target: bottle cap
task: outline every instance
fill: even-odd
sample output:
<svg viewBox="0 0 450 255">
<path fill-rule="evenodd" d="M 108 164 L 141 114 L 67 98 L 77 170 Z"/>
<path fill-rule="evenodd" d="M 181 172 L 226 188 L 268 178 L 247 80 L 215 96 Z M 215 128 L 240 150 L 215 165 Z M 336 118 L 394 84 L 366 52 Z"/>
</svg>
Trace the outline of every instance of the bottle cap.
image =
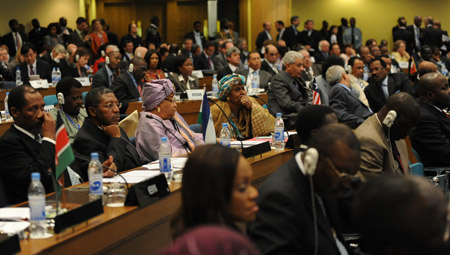
<svg viewBox="0 0 450 255">
<path fill-rule="evenodd" d="M 279 112 L 277 113 L 276 114 L 277 119 L 279 117 L 281 117 L 281 113 Z"/>
<path fill-rule="evenodd" d="M 20 71 L 20 69 L 21 68 L 17 67 L 17 70 Z"/>
<path fill-rule="evenodd" d="M 228 127 L 228 123 L 222 123 L 222 127 Z"/>
<path fill-rule="evenodd" d="M 167 142 L 167 140 L 168 142 L 167 137 L 163 136 L 162 138 L 161 136 L 161 142 Z"/>
<path fill-rule="evenodd" d="M 33 179 L 31 180 L 40 180 L 40 173 L 38 172 L 32 172 L 31 178 Z"/>
<path fill-rule="evenodd" d="M 215 79 L 217 79 L 217 74 L 214 74 L 213 77 Z"/>
<path fill-rule="evenodd" d="M 91 155 L 91 159 L 98 159 L 99 158 L 99 154 L 96 152 L 92 152 Z"/>
</svg>

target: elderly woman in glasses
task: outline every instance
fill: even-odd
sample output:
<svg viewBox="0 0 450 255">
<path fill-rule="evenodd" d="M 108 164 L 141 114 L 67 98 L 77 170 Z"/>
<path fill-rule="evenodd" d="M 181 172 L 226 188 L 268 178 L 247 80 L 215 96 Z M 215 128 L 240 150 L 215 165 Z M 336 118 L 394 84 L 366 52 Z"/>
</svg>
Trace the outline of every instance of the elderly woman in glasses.
<svg viewBox="0 0 450 255">
<path fill-rule="evenodd" d="M 245 90 L 245 80 L 244 76 L 236 74 L 231 74 L 223 77 L 219 82 L 219 87 L 218 96 L 219 100 L 216 105 L 211 107 L 211 111 L 217 136 L 219 136 L 222 127 L 222 123 L 230 123 L 232 135 L 239 139 L 245 139 L 263 135 L 267 135 L 274 131 L 274 126 L 275 118 L 254 99 L 247 96 L 247 92 Z"/>
<path fill-rule="evenodd" d="M 136 147 L 141 159 L 150 161 L 158 159 L 158 153 L 161 141 L 161 137 L 167 137 L 172 149 L 172 157 L 188 154 L 192 151 L 199 145 L 204 143 L 202 134 L 197 134 L 192 131 L 184 119 L 176 111 L 177 106 L 174 100 L 174 96 L 175 92 L 173 83 L 167 79 L 159 79 L 145 84 L 142 91 L 142 96 L 143 106 L 145 110 L 141 112 L 138 126 L 135 134 L 136 140 Z"/>
</svg>

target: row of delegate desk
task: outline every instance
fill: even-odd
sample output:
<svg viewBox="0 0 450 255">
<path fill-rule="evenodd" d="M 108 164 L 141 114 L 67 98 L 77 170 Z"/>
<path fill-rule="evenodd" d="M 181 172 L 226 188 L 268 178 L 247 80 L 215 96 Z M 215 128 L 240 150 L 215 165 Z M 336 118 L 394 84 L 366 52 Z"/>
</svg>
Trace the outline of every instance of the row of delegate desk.
<svg viewBox="0 0 450 255">
<path fill-rule="evenodd" d="M 170 221 L 180 207 L 181 201 L 180 184 L 172 183 L 170 187 L 172 192 L 155 203 L 143 208 L 135 206 L 127 206 L 115 208 L 109 207 L 104 207 L 104 213 L 76 226 L 48 239 L 37 240 L 33 239 L 25 239 L 20 241 L 21 250 L 20 254 L 127 254 L 156 254 L 161 249 L 172 243 L 170 227 Z M 256 186 L 260 185 L 264 180 L 280 166 L 292 158 L 293 150 L 287 149 L 282 152 L 271 151 L 255 157 L 248 159 L 252 166 L 254 172 L 252 182 Z M 67 203 L 86 203 L 88 199 L 88 183 L 67 188 Z"/>
</svg>

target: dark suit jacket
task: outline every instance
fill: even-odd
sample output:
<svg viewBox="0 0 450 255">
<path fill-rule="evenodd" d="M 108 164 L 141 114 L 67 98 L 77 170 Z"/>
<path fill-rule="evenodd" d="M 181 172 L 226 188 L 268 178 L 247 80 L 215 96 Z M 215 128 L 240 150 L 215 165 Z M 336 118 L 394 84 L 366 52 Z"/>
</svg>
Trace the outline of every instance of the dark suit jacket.
<svg viewBox="0 0 450 255">
<path fill-rule="evenodd" d="M 93 77 L 91 88 L 101 87 L 110 88 L 108 73 L 106 68 L 104 67 L 100 69 L 99 70 Z"/>
<path fill-rule="evenodd" d="M 265 59 L 262 59 L 261 64 L 261 70 L 267 71 L 268 72 L 273 76 L 275 76 L 277 74 L 267 62 Z"/>
<path fill-rule="evenodd" d="M 292 25 L 287 27 L 286 28 L 283 34 L 282 38 L 286 43 L 287 47 L 288 46 L 292 51 L 296 45 L 300 43 L 299 38 L 299 33 L 300 33 L 297 29 L 297 35 L 295 35 L 295 31 L 293 26 Z"/>
<path fill-rule="evenodd" d="M 195 55 L 193 59 L 194 63 L 194 70 L 201 70 L 210 69 L 208 60 L 204 52 L 202 52 L 202 53 L 196 56 Z M 213 60 L 213 56 L 211 56 L 211 62 L 214 63 Z"/>
<path fill-rule="evenodd" d="M 310 89 L 306 87 L 300 79 L 293 79 L 287 72 L 283 71 L 273 77 L 268 92 L 268 100 L 269 108 L 275 113 L 281 112 L 284 120 L 285 119 L 285 127 L 288 131 L 295 126 L 295 120 L 298 112 L 304 107 L 312 103 L 312 93 Z"/>
<path fill-rule="evenodd" d="M 180 82 L 179 78 L 181 74 L 175 73 L 170 73 L 168 77 L 169 81 L 170 79 L 174 85 L 177 92 L 184 92 L 188 89 L 186 83 L 186 81 Z M 193 75 L 189 76 L 195 79 L 190 81 L 189 80 L 189 85 L 191 88 L 192 89 L 198 89 L 199 87 L 199 80 L 197 76 Z"/>
<path fill-rule="evenodd" d="M 388 90 L 389 96 L 398 92 L 406 92 L 414 96 L 415 92 L 411 82 L 408 77 L 405 73 L 397 73 L 388 75 Z M 370 107 L 374 112 L 378 112 L 385 103 L 386 100 L 383 92 L 381 87 L 381 83 L 375 83 L 374 81 L 370 81 L 369 85 L 365 88 L 364 92 L 368 100 Z"/>
<path fill-rule="evenodd" d="M 114 80 L 111 85 L 111 89 L 114 93 L 118 101 L 122 103 L 122 107 L 120 110 L 121 113 L 125 113 L 128 107 L 128 102 L 133 101 L 138 101 L 140 96 L 139 92 L 128 72 L 124 72 L 115 79 Z"/>
<path fill-rule="evenodd" d="M 442 45 L 442 31 L 437 29 L 432 26 L 427 26 L 423 31 L 423 40 L 422 45 L 426 45 L 433 46 L 440 48 Z"/>
<path fill-rule="evenodd" d="M 394 42 L 398 40 L 402 40 L 406 42 L 406 50 L 411 54 L 413 50 L 415 43 L 414 39 L 414 35 L 411 31 L 404 29 L 400 29 L 400 28 L 393 32 L 393 38 Z"/>
<path fill-rule="evenodd" d="M 218 71 L 219 70 L 227 66 L 228 64 L 228 62 L 226 56 L 220 52 L 216 55 L 215 54 L 213 61 L 214 65 L 214 69 Z"/>
<path fill-rule="evenodd" d="M 411 25 L 407 26 L 406 30 L 410 32 L 413 36 L 414 42 L 414 47 L 417 52 L 421 51 L 420 50 L 420 48 L 416 44 L 415 40 L 414 25 Z M 419 42 L 422 42 L 423 36 L 423 29 L 421 28 L 419 28 L 420 32 L 419 30 Z"/>
<path fill-rule="evenodd" d="M 133 44 L 133 52 L 138 47 L 143 45 L 142 38 L 139 36 L 138 36 L 135 38 L 129 33 L 127 34 L 121 38 L 121 47 L 120 45 L 121 51 L 125 45 L 124 44 L 125 41 L 131 41 Z"/>
<path fill-rule="evenodd" d="M 36 59 L 36 72 L 34 73 L 39 74 L 39 75 L 41 79 L 46 79 L 50 83 L 52 82 L 51 71 L 50 65 L 46 62 L 38 59 Z M 28 69 L 27 64 L 28 63 L 24 62 L 17 66 L 20 68 L 21 74 L 21 79 L 23 83 L 29 83 L 30 79 L 28 73 Z"/>
<path fill-rule="evenodd" d="M 311 34 L 312 35 L 308 36 L 308 31 L 304 30 L 305 31 L 300 32 L 299 36 L 300 40 L 300 43 L 305 46 L 306 45 L 310 45 L 312 49 L 314 49 L 316 53 L 318 50 L 318 44 L 321 39 L 322 41 L 322 36 L 320 32 L 317 30 L 312 30 Z"/>
<path fill-rule="evenodd" d="M 259 75 L 259 88 L 262 88 L 266 90 L 268 89 L 269 82 L 271 81 L 272 77 L 272 76 L 269 72 L 262 70 L 260 70 Z M 246 79 L 247 82 L 249 71 L 248 69 L 237 69 L 235 72 L 235 73 L 243 75 Z"/>
<path fill-rule="evenodd" d="M 194 42 L 192 43 L 196 43 L 195 36 L 193 31 L 186 33 L 184 37 L 184 39 L 189 38 Z M 204 36 L 203 32 L 200 32 L 200 36 L 202 44 L 202 46 L 203 48 L 206 42 L 206 40 Z"/>
<path fill-rule="evenodd" d="M 41 50 L 43 46 L 43 39 L 46 34 L 47 36 L 47 29 L 43 27 L 41 27 L 39 31 L 33 28 L 28 34 L 28 37 L 29 41 L 35 45 L 38 53 L 42 51 Z"/>
<path fill-rule="evenodd" d="M 170 54 L 170 55 L 166 57 L 166 59 L 162 62 L 161 69 L 166 72 L 175 72 L 177 68 L 176 66 L 177 56 L 173 54 Z"/>
<path fill-rule="evenodd" d="M 90 121 L 89 118 L 86 118 L 81 128 L 76 135 L 73 145 L 73 149 L 79 154 L 89 158 L 92 152 L 99 152 L 99 161 L 102 162 L 112 155 L 118 171 L 122 171 L 134 168 L 142 165 L 142 163 L 134 145 L 132 145 L 124 131 L 120 127 L 121 133 L 121 138 L 112 138 L 107 135 Z M 87 170 L 89 162 L 88 161 L 77 158 L 77 161 L 80 167 L 81 176 L 84 180 L 88 180 Z"/>
<path fill-rule="evenodd" d="M 86 49 L 90 49 L 91 46 L 89 42 L 86 42 L 83 40 L 86 35 L 86 34 L 83 33 L 82 38 L 80 38 L 76 30 L 74 30 L 69 34 L 68 39 L 69 44 L 74 44 L 78 46 L 79 47 L 85 47 Z"/>
<path fill-rule="evenodd" d="M 262 48 L 263 46 L 264 41 L 268 40 L 270 38 L 267 35 L 266 30 L 264 30 L 258 34 L 256 41 L 256 46 L 258 50 Z"/>
<path fill-rule="evenodd" d="M 421 101 L 420 104 L 420 119 L 415 130 L 412 131 L 411 139 L 412 145 L 420 156 L 425 167 L 450 166 L 450 120 L 443 113 L 439 111 L 433 106 L 425 102 Z"/>
<path fill-rule="evenodd" d="M 329 101 L 330 106 L 335 112 L 338 118 L 339 122 L 343 122 L 354 121 L 359 125 L 364 122 L 365 119 L 372 115 L 372 113 L 369 109 L 359 98 L 354 91 L 349 91 L 341 86 L 336 84 L 331 87 Z"/>
<path fill-rule="evenodd" d="M 266 180 L 259 189 L 259 196 L 257 199 L 259 210 L 254 221 L 248 224 L 247 231 L 250 238 L 259 249 L 262 255 L 269 254 L 281 254 L 285 255 L 296 254 L 313 254 L 315 238 L 310 187 L 310 183 L 307 176 L 303 175 L 294 158 L 293 158 L 283 165 Z M 326 213 L 326 217 L 317 200 L 315 206 L 317 218 L 318 236 L 318 255 L 325 255 L 340 254 L 331 231 L 331 226 L 335 229 L 339 240 L 344 243 L 343 239 L 340 233 L 337 204 L 335 198 L 322 196 L 322 199 Z M 352 254 L 350 250 L 348 254 Z"/>
<path fill-rule="evenodd" d="M 3 36 L 2 41 L 3 39 L 3 44 L 5 44 L 7 45 L 9 50 L 9 54 L 12 58 L 15 57 L 17 52 L 16 51 L 15 46 L 16 46 L 12 32 L 9 33 Z M 18 33 L 20 34 L 22 41 L 22 45 L 28 41 L 27 36 L 24 34 L 20 32 Z"/>
<path fill-rule="evenodd" d="M 227 64 L 226 66 L 218 71 L 217 76 L 218 81 L 220 81 L 222 78 L 223 77 L 229 74 L 232 74 L 233 72 Z"/>
<path fill-rule="evenodd" d="M 17 129 L 12 125 L 10 129 L 0 138 L 0 163 L 1 167 L 0 174 L 3 180 L 4 188 L 6 195 L 8 204 L 14 204 L 28 200 L 27 196 L 28 190 L 31 180 L 31 172 L 40 172 L 41 176 L 41 182 L 43 183 L 46 193 L 53 192 L 53 186 L 51 178 L 47 169 L 54 169 L 55 159 L 55 145 L 45 140 L 41 144 L 36 141 Z"/>
<path fill-rule="evenodd" d="M 322 51 L 316 51 L 315 55 L 314 56 L 315 60 L 315 64 L 322 64 L 325 59 L 331 55 L 328 52 L 326 56 Z"/>
</svg>

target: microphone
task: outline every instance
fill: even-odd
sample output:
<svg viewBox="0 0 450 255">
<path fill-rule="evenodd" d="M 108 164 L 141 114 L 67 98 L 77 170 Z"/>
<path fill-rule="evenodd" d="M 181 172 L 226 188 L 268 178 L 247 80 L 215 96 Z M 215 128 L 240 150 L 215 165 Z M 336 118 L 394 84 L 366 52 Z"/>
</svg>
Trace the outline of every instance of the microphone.
<svg viewBox="0 0 450 255">
<path fill-rule="evenodd" d="M 167 128 L 163 122 L 158 119 L 155 118 L 151 115 L 146 115 L 146 118 L 152 119 L 157 121 L 171 134 L 172 134 L 183 147 L 187 153 L 188 156 L 190 154 L 186 147 L 186 145 L 179 140 L 177 136 Z"/>
<path fill-rule="evenodd" d="M 230 126 L 235 134 L 237 140 L 240 141 L 241 145 L 241 149 L 243 152 L 244 148 L 243 143 L 241 138 L 238 135 L 237 131 L 234 126 L 229 119 L 229 118 L 221 107 L 213 100 L 209 98 L 208 97 L 208 101 L 212 102 L 214 104 L 219 108 L 226 118 L 228 123 L 230 124 Z"/>
<path fill-rule="evenodd" d="M 266 101 L 261 97 L 257 95 L 249 95 L 252 97 L 262 100 L 265 105 L 266 105 L 268 110 L 270 114 L 275 115 L 271 109 Z"/>
</svg>

